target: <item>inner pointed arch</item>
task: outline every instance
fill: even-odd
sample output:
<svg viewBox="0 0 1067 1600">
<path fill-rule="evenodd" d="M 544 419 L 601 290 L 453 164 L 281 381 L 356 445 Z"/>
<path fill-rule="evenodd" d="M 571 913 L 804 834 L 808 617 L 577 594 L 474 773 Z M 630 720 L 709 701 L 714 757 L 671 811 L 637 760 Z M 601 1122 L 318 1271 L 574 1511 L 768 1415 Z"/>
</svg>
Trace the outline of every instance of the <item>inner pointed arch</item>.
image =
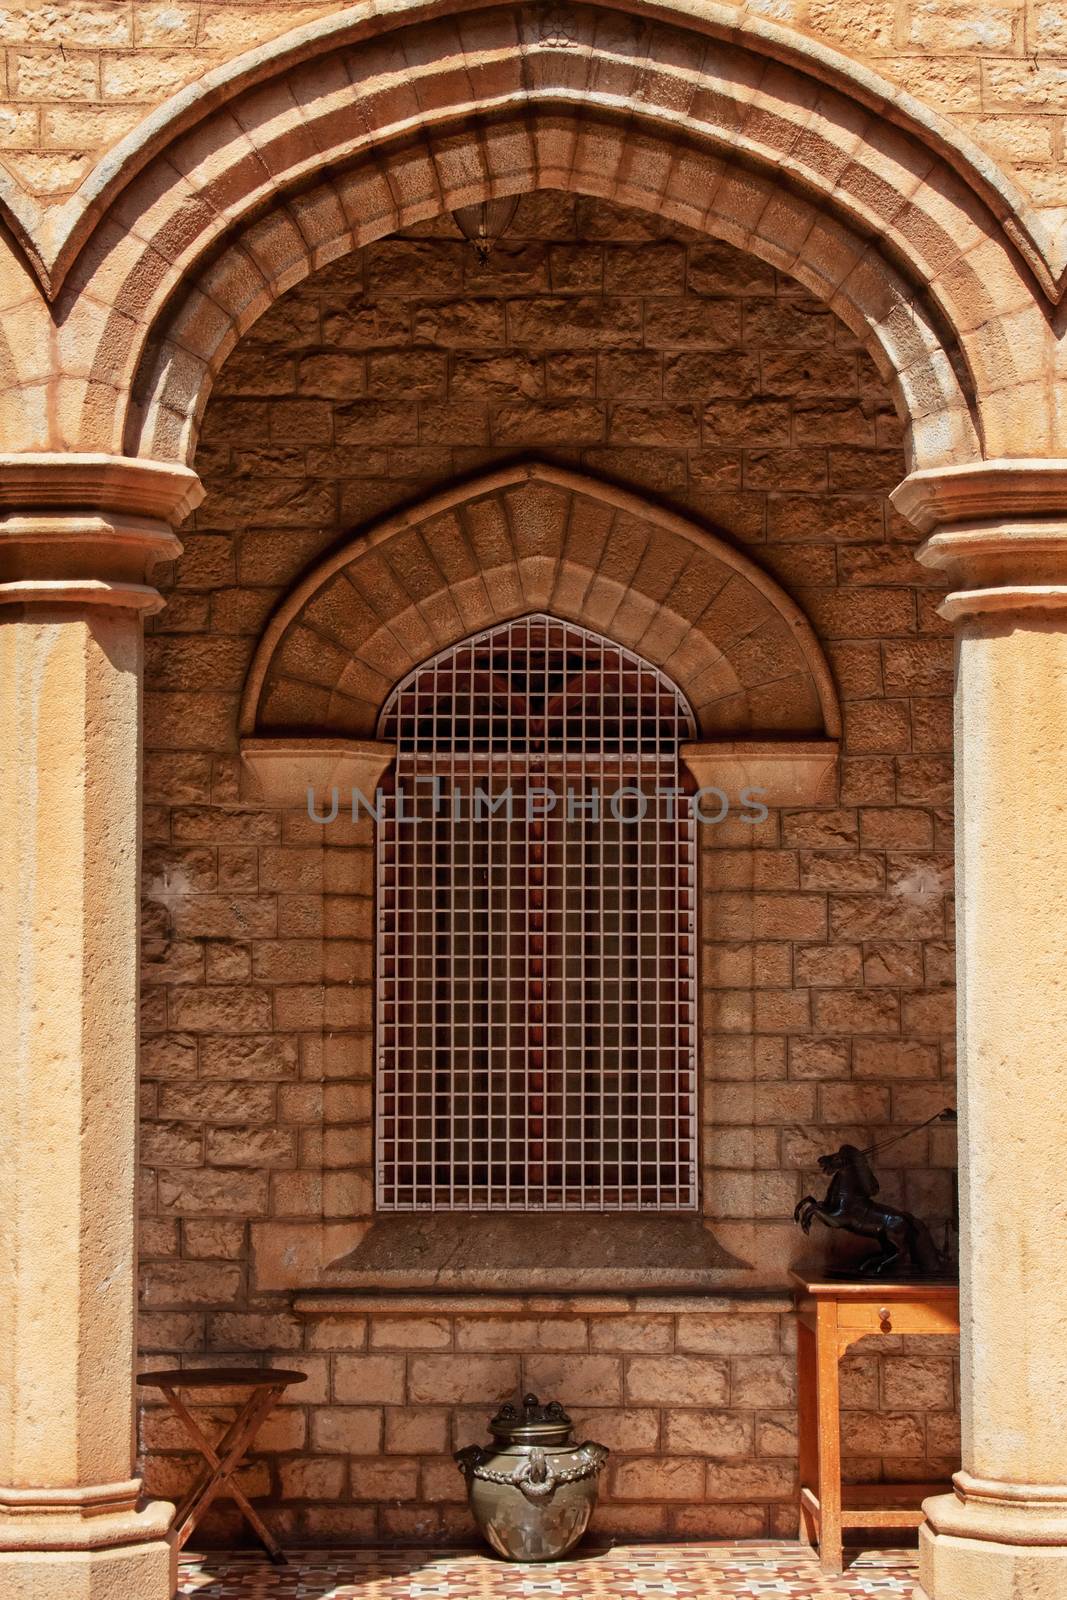
<svg viewBox="0 0 1067 1600">
<path fill-rule="evenodd" d="M 839 737 L 841 716 L 832 674 L 807 616 L 773 578 L 732 544 L 653 501 L 585 474 L 537 461 L 520 461 L 448 487 L 360 532 L 316 565 L 285 597 L 260 637 L 245 684 L 239 722 L 241 738 L 310 734 L 373 738 L 394 685 L 458 641 L 529 613 L 543 613 L 594 631 L 648 661 L 684 695 L 701 737 Z"/>
</svg>

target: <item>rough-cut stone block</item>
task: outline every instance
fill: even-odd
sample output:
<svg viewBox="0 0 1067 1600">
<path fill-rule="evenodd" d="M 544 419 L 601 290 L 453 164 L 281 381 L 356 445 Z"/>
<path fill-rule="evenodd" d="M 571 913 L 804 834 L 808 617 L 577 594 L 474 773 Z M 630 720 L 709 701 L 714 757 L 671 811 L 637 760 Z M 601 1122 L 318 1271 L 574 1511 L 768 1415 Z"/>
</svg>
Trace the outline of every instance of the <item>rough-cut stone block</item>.
<svg viewBox="0 0 1067 1600">
<path fill-rule="evenodd" d="M 729 1366 L 725 1360 L 687 1356 L 667 1357 L 634 1357 L 628 1362 L 625 1377 L 627 1398 L 631 1403 L 722 1407 L 729 1400 Z"/>
<path fill-rule="evenodd" d="M 450 1414 L 447 1409 L 426 1407 L 396 1408 L 390 1407 L 385 1410 L 385 1450 L 387 1454 L 414 1455 L 443 1455 L 448 1450 Z"/>
<path fill-rule="evenodd" d="M 378 1403 L 402 1403 L 405 1398 L 405 1365 L 403 1357 L 392 1355 L 360 1355 L 342 1354 L 335 1357 L 333 1363 L 333 1398 L 342 1404 L 363 1405 Z"/>
<path fill-rule="evenodd" d="M 438 1350 L 451 1348 L 453 1335 L 451 1322 L 447 1318 L 423 1315 L 416 1317 L 375 1317 L 370 1322 L 369 1341 L 371 1349 L 418 1350 Z"/>
<path fill-rule="evenodd" d="M 666 1451 L 672 1455 L 723 1458 L 746 1457 L 751 1454 L 753 1446 L 751 1418 L 731 1411 L 714 1411 L 695 1409 L 667 1410 L 664 1417 Z"/>
<path fill-rule="evenodd" d="M 704 1488 L 704 1467 L 700 1461 L 665 1456 L 621 1462 L 611 1469 L 611 1490 L 613 1497 L 623 1500 L 654 1501 L 691 1501 L 702 1497 Z"/>
<path fill-rule="evenodd" d="M 515 1357 L 482 1355 L 412 1356 L 410 1363 L 408 1398 L 412 1404 L 460 1402 L 469 1404 L 477 1398 L 488 1404 L 501 1402 L 514 1392 L 519 1380 L 519 1362 Z"/>
</svg>

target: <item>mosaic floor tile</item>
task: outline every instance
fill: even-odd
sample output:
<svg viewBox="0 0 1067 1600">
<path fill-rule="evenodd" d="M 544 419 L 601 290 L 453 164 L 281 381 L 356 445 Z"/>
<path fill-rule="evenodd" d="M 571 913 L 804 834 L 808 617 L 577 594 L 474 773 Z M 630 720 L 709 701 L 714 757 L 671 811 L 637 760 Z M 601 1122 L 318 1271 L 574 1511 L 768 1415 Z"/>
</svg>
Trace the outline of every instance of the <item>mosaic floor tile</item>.
<svg viewBox="0 0 1067 1600">
<path fill-rule="evenodd" d="M 293 1551 L 288 1569 L 273 1568 L 264 1558 L 248 1553 L 186 1554 L 181 1563 L 179 1594 L 182 1600 L 777 1600 L 912 1600 L 918 1576 L 914 1552 L 895 1550 L 862 1553 L 841 1578 L 823 1575 L 813 1554 L 797 1543 L 743 1543 L 613 1547 L 557 1564 L 532 1566 L 504 1563 L 482 1554 L 457 1551 Z"/>
</svg>

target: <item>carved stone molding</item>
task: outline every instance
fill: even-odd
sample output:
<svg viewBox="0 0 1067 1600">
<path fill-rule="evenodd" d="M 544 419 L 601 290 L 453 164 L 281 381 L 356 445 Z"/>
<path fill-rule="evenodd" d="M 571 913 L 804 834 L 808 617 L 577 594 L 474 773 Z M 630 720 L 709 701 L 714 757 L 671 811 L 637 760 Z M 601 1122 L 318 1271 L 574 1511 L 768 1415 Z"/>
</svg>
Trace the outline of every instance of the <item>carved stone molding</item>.
<svg viewBox="0 0 1067 1600">
<path fill-rule="evenodd" d="M 330 809 L 332 789 L 337 789 L 340 807 L 349 808 L 352 790 L 358 790 L 372 802 L 380 779 L 397 754 L 394 744 L 370 740 L 271 737 L 241 739 L 241 799 L 284 808 L 304 808 L 311 789 L 319 812 Z"/>
<path fill-rule="evenodd" d="M 690 743 L 681 745 L 681 757 L 700 788 L 716 788 L 737 801 L 743 789 L 760 790 L 759 799 L 769 807 L 832 804 L 835 798 L 839 743 L 835 740 L 772 742 L 763 741 Z"/>
<path fill-rule="evenodd" d="M 890 496 L 897 510 L 928 536 L 916 554 L 921 563 L 944 570 L 955 587 L 939 608 L 942 616 L 954 621 L 983 614 L 1059 610 L 1067 606 L 1067 459 L 995 459 L 972 465 L 914 471 Z"/>
<path fill-rule="evenodd" d="M 204 493 L 196 474 L 186 467 L 146 460 L 97 454 L 39 452 L 0 456 L 0 604 L 97 606 L 104 605 L 149 612 L 160 609 L 163 600 L 147 580 L 155 564 L 179 556 L 182 546 L 172 529 L 198 504 Z"/>
<path fill-rule="evenodd" d="M 913 471 L 889 495 L 897 510 L 925 534 L 946 523 L 969 523 L 1007 514 L 1022 518 L 1052 513 L 1067 513 L 1067 460 L 1057 458 L 993 459 L 989 460 Z"/>
<path fill-rule="evenodd" d="M 1067 1542 L 1067 1484 L 1024 1483 L 985 1479 L 962 1470 L 952 1475 L 955 1494 L 935 1497 L 928 1502 L 928 1521 L 939 1534 L 1026 1546 L 1049 1546 L 1060 1550 Z"/>
</svg>

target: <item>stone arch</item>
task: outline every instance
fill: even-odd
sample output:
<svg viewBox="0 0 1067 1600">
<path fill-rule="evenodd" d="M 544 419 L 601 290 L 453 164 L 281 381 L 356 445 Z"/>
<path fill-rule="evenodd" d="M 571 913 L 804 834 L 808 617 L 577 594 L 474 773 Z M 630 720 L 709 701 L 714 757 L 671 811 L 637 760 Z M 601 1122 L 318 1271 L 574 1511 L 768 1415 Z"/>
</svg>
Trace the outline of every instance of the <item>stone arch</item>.
<svg viewBox="0 0 1067 1600">
<path fill-rule="evenodd" d="M 285 598 L 260 638 L 246 681 L 238 723 L 242 739 L 309 737 L 373 740 L 381 706 L 397 681 L 427 658 L 476 632 L 528 612 L 545 611 L 601 632 L 661 668 L 688 697 L 702 738 L 836 739 L 841 717 L 829 665 L 803 612 L 761 568 L 723 541 L 652 502 L 592 478 L 538 462 L 527 461 L 447 489 L 361 533 L 315 567 Z"/>
<path fill-rule="evenodd" d="M 401 0 L 386 13 L 371 11 L 335 13 L 276 37 L 224 63 L 178 92 L 126 135 L 96 165 L 61 210 L 51 210 L 43 227 L 41 209 L 8 174 L 0 171 L 0 221 L 4 222 L 53 299 L 94 226 L 128 182 L 182 133 L 198 125 L 222 103 L 297 67 L 336 53 L 338 48 L 434 17 L 480 8 L 468 0 Z M 824 41 L 767 18 L 742 12 L 717 0 L 705 0 L 697 7 L 674 0 L 659 8 L 664 21 L 699 31 L 708 39 L 742 43 L 756 55 L 790 66 L 842 93 L 923 142 L 982 199 L 1029 264 L 1048 299 L 1058 304 L 1067 288 L 1067 240 L 1051 231 L 1020 185 L 957 125 L 911 94 Z M 637 0 L 599 0 L 606 9 L 646 16 L 651 8 Z"/>
<path fill-rule="evenodd" d="M 1048 449 L 1044 379 L 1033 356 L 1049 334 L 1029 269 L 988 198 L 962 177 L 917 124 L 906 129 L 884 118 L 886 105 L 819 76 L 817 63 L 739 28 L 718 39 L 677 1 L 654 17 L 607 3 L 574 9 L 561 36 L 543 33 L 543 13 L 497 7 L 428 16 L 418 7 L 402 10 L 308 58 L 277 53 L 278 69 L 213 96 L 195 125 L 172 124 L 170 141 L 149 153 L 121 192 L 105 201 L 57 300 L 61 360 L 54 415 L 62 443 L 88 449 L 189 451 L 191 432 L 170 443 L 160 431 L 150 446 L 125 408 L 147 345 L 164 334 L 169 399 L 211 381 L 207 353 L 223 349 L 232 320 L 268 303 L 322 260 L 410 221 L 487 195 L 544 186 L 607 185 L 619 200 L 674 215 L 806 271 L 870 330 L 879 326 L 883 362 L 911 376 L 899 391 L 913 424 L 913 461 L 919 465 Z M 219 251 L 219 263 L 179 300 L 179 290 Z M 977 396 L 973 420 L 954 361 Z M 1018 436 L 1031 398 L 1025 441 Z"/>
<path fill-rule="evenodd" d="M 126 449 L 164 459 L 191 460 L 201 417 L 215 376 L 236 342 L 278 295 L 330 261 L 392 231 L 482 197 L 553 186 L 627 203 L 704 231 L 789 272 L 832 308 L 871 352 L 908 426 L 913 461 L 967 461 L 977 449 L 972 409 L 939 336 L 937 321 L 899 272 L 880 259 L 868 240 L 825 216 L 813 202 L 724 159 L 709 157 L 650 124 L 635 128 L 584 114 L 558 113 L 523 122 L 476 124 L 463 134 L 484 156 L 484 174 L 450 170 L 463 162 L 456 138 L 419 137 L 391 153 L 387 184 L 379 164 L 369 161 L 274 208 L 188 280 L 138 373 Z M 690 198 L 705 180 L 716 195 L 713 216 Z M 642 177 L 642 169 L 662 176 L 662 193 Z M 390 197 L 412 195 L 407 205 Z"/>
</svg>

